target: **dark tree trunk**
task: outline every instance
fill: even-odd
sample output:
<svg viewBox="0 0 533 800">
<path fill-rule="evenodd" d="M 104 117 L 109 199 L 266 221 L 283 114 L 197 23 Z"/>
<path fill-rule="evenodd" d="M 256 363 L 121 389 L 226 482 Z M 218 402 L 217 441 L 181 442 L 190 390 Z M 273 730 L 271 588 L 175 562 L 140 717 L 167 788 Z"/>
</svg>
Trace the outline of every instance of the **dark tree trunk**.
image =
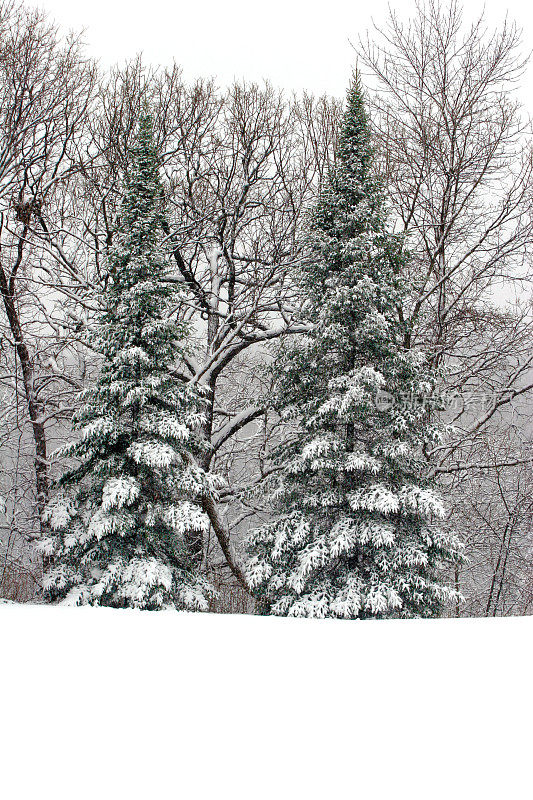
<svg viewBox="0 0 533 800">
<path fill-rule="evenodd" d="M 15 297 L 16 283 L 16 274 L 22 260 L 23 247 L 27 233 L 26 225 L 19 241 L 17 258 L 9 278 L 0 262 L 0 289 L 6 314 L 14 342 L 17 355 L 20 365 L 27 404 L 28 414 L 32 428 L 35 451 L 34 467 L 35 471 L 36 497 L 36 504 L 41 532 L 44 530 L 43 513 L 49 494 L 49 476 L 47 454 L 46 434 L 43 418 L 43 407 L 36 394 L 34 380 L 34 364 L 29 350 L 25 342 Z"/>
</svg>

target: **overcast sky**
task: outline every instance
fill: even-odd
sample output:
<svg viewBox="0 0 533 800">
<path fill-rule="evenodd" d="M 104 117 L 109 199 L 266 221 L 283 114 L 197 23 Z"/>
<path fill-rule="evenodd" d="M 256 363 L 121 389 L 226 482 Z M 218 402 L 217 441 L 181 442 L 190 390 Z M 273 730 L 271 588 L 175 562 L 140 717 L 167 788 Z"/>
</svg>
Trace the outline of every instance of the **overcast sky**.
<svg viewBox="0 0 533 800">
<path fill-rule="evenodd" d="M 84 28 L 90 53 L 106 64 L 122 61 L 143 50 L 147 60 L 156 63 L 169 63 L 174 59 L 183 66 L 187 78 L 215 76 L 220 85 L 228 84 L 235 78 L 254 80 L 268 79 L 274 84 L 290 90 L 307 89 L 316 93 L 343 94 L 353 65 L 353 51 L 349 41 L 355 41 L 374 22 L 379 25 L 386 17 L 388 0 L 369 0 L 365 2 L 340 0 L 270 0 L 260 3 L 249 0 L 156 0 L 89 0 L 83 3 L 72 0 L 42 0 L 37 4 L 48 11 L 63 26 L 77 30 Z M 485 2 L 487 20 L 492 26 L 502 21 L 506 13 L 524 29 L 524 49 L 533 49 L 533 12 L 527 0 L 510 0 L 507 4 L 493 0 Z M 480 13 L 483 3 L 479 0 L 465 0 L 465 18 L 470 18 Z M 414 5 L 413 0 L 397 0 L 390 4 L 404 17 Z M 527 96 L 532 85 L 533 63 L 522 95 L 528 106 Z"/>
</svg>

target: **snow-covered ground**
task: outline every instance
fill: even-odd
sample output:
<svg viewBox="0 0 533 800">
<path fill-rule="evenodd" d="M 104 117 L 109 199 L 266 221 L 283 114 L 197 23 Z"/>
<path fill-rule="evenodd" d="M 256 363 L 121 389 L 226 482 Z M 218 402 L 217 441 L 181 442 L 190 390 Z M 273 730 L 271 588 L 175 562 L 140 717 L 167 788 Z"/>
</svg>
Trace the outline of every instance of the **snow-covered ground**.
<svg viewBox="0 0 533 800">
<path fill-rule="evenodd" d="M 533 618 L 353 623 L 246 617 L 1 605 L 0 796 L 8 800 L 59 800 L 208 799 L 293 800 L 356 800 L 518 799 L 530 797 Z"/>
</svg>

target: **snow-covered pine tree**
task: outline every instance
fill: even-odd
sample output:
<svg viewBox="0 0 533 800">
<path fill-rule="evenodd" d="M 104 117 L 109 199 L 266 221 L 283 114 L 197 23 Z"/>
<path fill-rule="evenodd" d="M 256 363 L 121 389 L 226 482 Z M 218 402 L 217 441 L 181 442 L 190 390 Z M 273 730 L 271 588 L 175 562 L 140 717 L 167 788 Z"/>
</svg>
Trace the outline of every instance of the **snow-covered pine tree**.
<svg viewBox="0 0 533 800">
<path fill-rule="evenodd" d="M 405 330 L 398 312 L 404 298 L 401 277 L 406 257 L 399 237 L 387 232 L 384 193 L 373 169 L 373 150 L 360 82 L 356 76 L 351 86 L 337 148 L 335 166 L 317 204 L 309 228 L 310 259 L 296 277 L 303 295 L 302 317 L 309 325 L 309 334 L 284 347 L 274 368 L 278 377 L 274 400 L 284 420 L 296 427 L 296 434 L 277 448 L 273 458 L 279 470 L 270 494 L 273 520 L 251 534 L 248 581 L 268 611 L 278 615 L 349 618 L 435 616 L 455 593 L 447 584 L 446 566 L 461 557 L 461 542 L 438 528 L 437 520 L 444 514 L 441 499 L 429 479 L 423 453 L 428 444 L 439 440 L 441 430 L 430 422 L 425 398 L 434 397 L 436 381 L 422 354 L 403 348 Z"/>
<path fill-rule="evenodd" d="M 137 140 L 131 151 L 120 216 L 108 261 L 109 284 L 101 299 L 102 311 L 93 330 L 93 345 L 103 356 L 96 384 L 81 395 L 81 407 L 74 417 L 74 428 L 79 433 L 77 441 L 64 448 L 63 455 L 77 458 L 77 465 L 63 474 L 58 492 L 45 511 L 53 534 L 40 542 L 40 550 L 53 561 L 43 584 L 51 599 L 69 603 L 152 609 L 166 608 L 206 610 L 210 589 L 192 555 L 195 540 L 209 525 L 197 502 L 201 495 L 213 489 L 207 476 L 197 465 L 195 458 L 203 444 L 197 433 L 202 423 L 202 401 L 195 390 L 174 376 L 172 367 L 186 351 L 187 325 L 172 319 L 171 311 L 179 301 L 175 284 L 164 281 L 169 269 L 160 237 L 165 204 L 150 114 L 144 114 L 140 120 Z"/>
</svg>

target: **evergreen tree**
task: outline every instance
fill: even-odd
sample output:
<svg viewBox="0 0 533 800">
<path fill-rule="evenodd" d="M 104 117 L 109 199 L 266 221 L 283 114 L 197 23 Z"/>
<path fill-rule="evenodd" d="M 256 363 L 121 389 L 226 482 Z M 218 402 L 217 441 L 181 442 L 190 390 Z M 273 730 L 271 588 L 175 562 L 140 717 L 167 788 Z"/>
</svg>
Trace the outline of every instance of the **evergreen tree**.
<svg viewBox="0 0 533 800">
<path fill-rule="evenodd" d="M 202 494 L 214 489 L 205 473 L 197 466 L 195 457 L 201 450 L 202 399 L 191 387 L 172 376 L 172 365 L 186 352 L 187 324 L 172 319 L 171 310 L 179 301 L 174 284 L 163 281 L 169 269 L 161 243 L 164 202 L 150 115 L 144 114 L 140 121 L 137 141 L 131 151 L 119 222 L 108 260 L 109 284 L 101 299 L 102 310 L 93 333 L 93 346 L 102 354 L 102 364 L 96 384 L 82 394 L 80 408 L 73 421 L 79 439 L 63 450 L 63 455 L 76 457 L 77 465 L 65 473 L 59 482 L 61 489 L 48 506 L 46 514 L 53 534 L 40 543 L 40 549 L 51 558 L 52 567 L 45 577 L 45 586 L 52 600 L 63 600 L 68 603 L 146 608 L 206 609 L 209 589 L 192 554 L 195 540 L 208 528 L 208 520 L 196 502 Z"/>
<path fill-rule="evenodd" d="M 459 540 L 440 530 L 436 521 L 444 514 L 441 500 L 427 476 L 424 449 L 441 438 L 441 430 L 430 421 L 426 399 L 435 395 L 436 378 L 420 353 L 404 349 L 405 330 L 398 312 L 406 293 L 401 278 L 406 258 L 400 237 L 387 232 L 384 194 L 373 170 L 373 150 L 361 87 L 356 77 L 350 87 L 333 170 L 311 218 L 309 238 L 310 257 L 297 276 L 303 297 L 302 315 L 309 325 L 309 334 L 284 347 L 274 368 L 278 377 L 274 401 L 286 423 L 296 425 L 296 434 L 277 448 L 274 458 L 279 470 L 270 496 L 275 519 L 251 534 L 248 581 L 269 612 L 280 615 L 354 618 L 435 616 L 455 593 L 446 582 L 446 566 L 462 556 Z"/>
</svg>

